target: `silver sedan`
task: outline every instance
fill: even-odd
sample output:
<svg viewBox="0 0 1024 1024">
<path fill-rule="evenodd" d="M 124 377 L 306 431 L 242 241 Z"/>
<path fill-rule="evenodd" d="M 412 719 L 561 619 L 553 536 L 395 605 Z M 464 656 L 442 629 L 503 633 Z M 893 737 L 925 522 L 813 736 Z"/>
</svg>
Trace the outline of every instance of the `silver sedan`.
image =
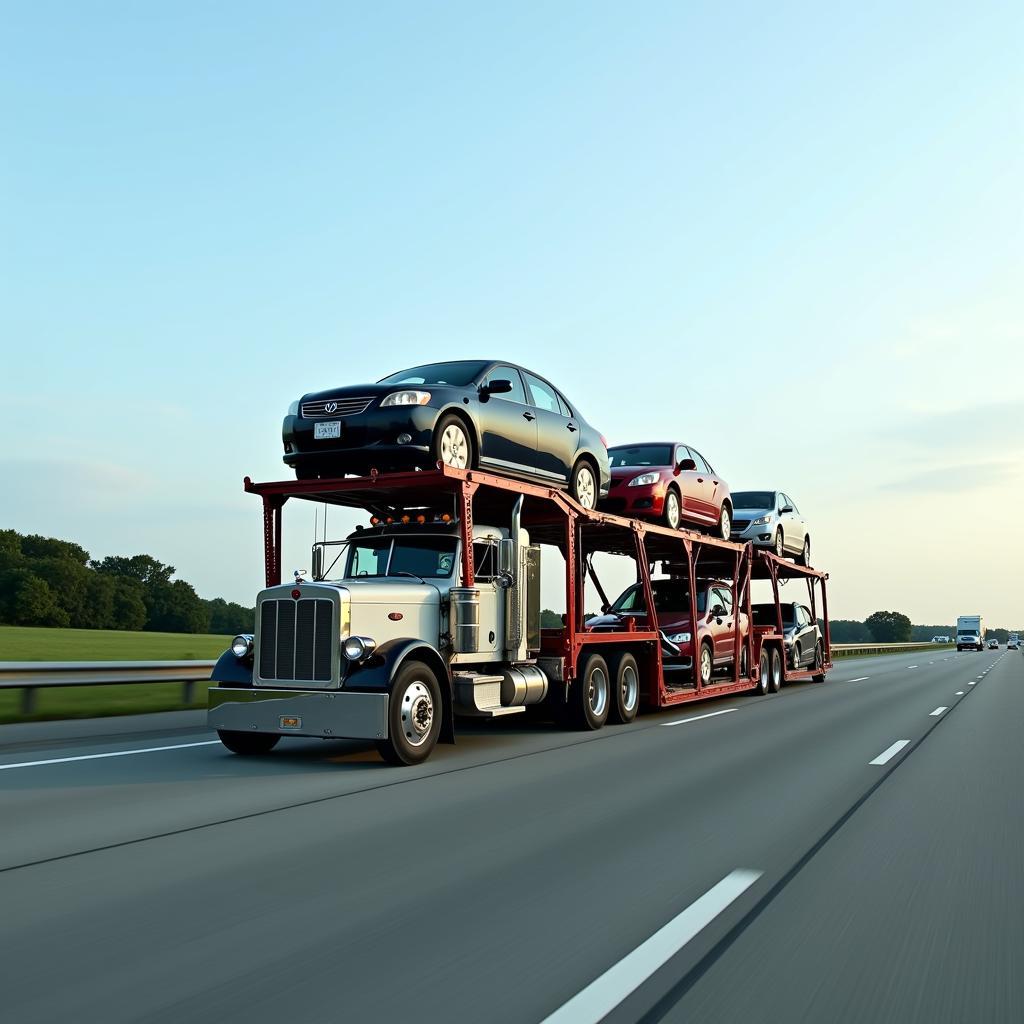
<svg viewBox="0 0 1024 1024">
<path fill-rule="evenodd" d="M 810 565 L 811 542 L 808 527 L 793 499 L 782 491 L 734 491 L 732 497 L 734 506 L 731 539 L 738 542 L 750 542 L 757 546 L 770 549 L 779 557 L 792 556 L 801 565 Z"/>
</svg>

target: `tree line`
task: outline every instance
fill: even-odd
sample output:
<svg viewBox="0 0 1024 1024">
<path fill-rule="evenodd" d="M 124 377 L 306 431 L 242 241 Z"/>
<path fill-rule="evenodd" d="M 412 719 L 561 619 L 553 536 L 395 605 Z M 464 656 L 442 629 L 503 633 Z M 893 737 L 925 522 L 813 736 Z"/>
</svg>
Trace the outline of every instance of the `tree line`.
<svg viewBox="0 0 1024 1024">
<path fill-rule="evenodd" d="M 174 579 L 175 568 L 148 555 L 110 556 L 94 561 L 83 547 L 72 542 L 35 535 L 23 535 L 13 530 L 0 530 L 0 623 L 14 625 L 192 633 L 234 634 L 253 630 L 255 610 L 220 598 L 204 601 L 185 580 Z"/>
</svg>

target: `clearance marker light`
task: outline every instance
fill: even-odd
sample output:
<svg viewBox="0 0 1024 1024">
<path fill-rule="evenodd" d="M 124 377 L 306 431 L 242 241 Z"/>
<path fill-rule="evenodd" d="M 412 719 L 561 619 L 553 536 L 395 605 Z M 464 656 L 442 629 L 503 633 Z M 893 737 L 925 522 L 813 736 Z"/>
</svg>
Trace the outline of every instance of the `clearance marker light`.
<svg viewBox="0 0 1024 1024">
<path fill-rule="evenodd" d="M 416 522 L 423 525 L 426 521 L 426 516 L 421 514 L 416 517 Z"/>
<path fill-rule="evenodd" d="M 380 519 L 375 516 L 371 516 L 370 521 L 370 525 L 375 526 L 380 523 Z"/>
</svg>

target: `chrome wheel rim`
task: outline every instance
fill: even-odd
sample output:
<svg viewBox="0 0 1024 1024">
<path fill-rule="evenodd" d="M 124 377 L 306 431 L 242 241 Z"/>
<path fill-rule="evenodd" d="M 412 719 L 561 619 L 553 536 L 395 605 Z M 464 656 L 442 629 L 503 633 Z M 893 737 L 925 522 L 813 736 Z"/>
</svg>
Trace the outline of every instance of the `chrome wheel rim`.
<svg viewBox="0 0 1024 1024">
<path fill-rule="evenodd" d="M 803 560 L 805 564 L 809 564 L 810 548 L 809 540 L 805 539 L 803 550 Z"/>
<path fill-rule="evenodd" d="M 590 674 L 588 682 L 588 701 L 591 712 L 595 717 L 600 718 L 604 713 L 607 706 L 608 694 L 608 678 L 602 669 L 596 668 Z"/>
<path fill-rule="evenodd" d="M 673 529 L 678 528 L 680 521 L 680 513 L 679 500 L 674 491 L 670 491 L 666 499 L 667 505 L 667 513 L 666 517 L 668 526 Z"/>
<path fill-rule="evenodd" d="M 585 508 L 592 509 L 596 507 L 596 483 L 592 472 L 586 464 L 577 469 L 575 488 L 577 501 Z"/>
<path fill-rule="evenodd" d="M 781 529 L 776 535 L 775 546 L 775 554 L 780 557 L 784 554 L 784 541 Z"/>
<path fill-rule="evenodd" d="M 702 682 L 706 683 L 710 681 L 712 669 L 712 656 L 710 651 L 705 645 L 701 651 L 700 659 L 701 675 Z"/>
<path fill-rule="evenodd" d="M 465 469 L 468 465 L 468 439 L 463 429 L 454 423 L 448 425 L 444 430 L 441 437 L 441 457 L 444 464 L 454 468 Z"/>
<path fill-rule="evenodd" d="M 759 691 L 761 694 L 765 694 L 769 691 L 771 670 L 771 657 L 762 659 L 760 666 Z"/>
<path fill-rule="evenodd" d="M 628 713 L 632 712 L 636 705 L 638 699 L 639 687 L 638 675 L 634 666 L 631 664 L 626 666 L 622 673 L 621 684 L 621 696 L 623 709 Z"/>
<path fill-rule="evenodd" d="M 422 682 L 417 680 L 409 684 L 401 697 L 401 715 L 403 731 L 409 744 L 414 747 L 420 747 L 428 738 L 434 718 L 434 702 L 429 688 Z"/>
<path fill-rule="evenodd" d="M 781 659 L 773 659 L 772 682 L 772 689 L 777 692 L 781 689 Z"/>
<path fill-rule="evenodd" d="M 731 530 L 731 516 L 728 509 L 723 506 L 721 514 L 721 531 L 722 539 L 728 540 L 730 538 Z"/>
</svg>

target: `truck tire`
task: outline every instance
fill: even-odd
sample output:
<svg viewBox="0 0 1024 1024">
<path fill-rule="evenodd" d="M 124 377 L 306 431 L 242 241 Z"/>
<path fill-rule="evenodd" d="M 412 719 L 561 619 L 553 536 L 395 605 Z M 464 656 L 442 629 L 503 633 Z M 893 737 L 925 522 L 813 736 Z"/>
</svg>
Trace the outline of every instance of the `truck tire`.
<svg viewBox="0 0 1024 1024">
<path fill-rule="evenodd" d="M 631 653 L 625 652 L 608 659 L 613 698 L 610 705 L 609 716 L 611 721 L 620 724 L 628 724 L 636 718 L 638 712 L 640 699 L 640 675 L 637 661 Z"/>
<path fill-rule="evenodd" d="M 772 693 L 777 693 L 781 690 L 783 683 L 783 670 L 782 657 L 779 651 L 778 647 L 773 647 L 771 654 L 771 662 L 772 666 L 771 671 L 770 686 Z"/>
<path fill-rule="evenodd" d="M 268 753 L 276 746 L 281 737 L 277 734 L 238 731 L 218 730 L 217 733 L 220 740 L 227 749 L 236 754 L 243 755 L 256 755 Z"/>
<path fill-rule="evenodd" d="M 439 683 L 433 671 L 423 662 L 411 660 L 402 664 L 391 687 L 388 709 L 388 738 L 376 743 L 382 757 L 391 764 L 405 766 L 421 763 L 427 759 L 435 747 L 441 731 L 443 708 Z"/>
<path fill-rule="evenodd" d="M 584 655 L 583 669 L 577 677 L 570 693 L 570 700 L 575 724 L 578 729 L 592 731 L 602 728 L 607 721 L 612 701 L 610 674 L 606 660 L 599 654 Z"/>
<path fill-rule="evenodd" d="M 469 470 L 475 468 L 475 454 L 472 433 L 466 424 L 459 416 L 449 413 L 442 417 L 436 425 L 433 436 L 432 452 L 435 463 L 439 461 L 448 466 Z"/>
<path fill-rule="evenodd" d="M 763 647 L 760 656 L 760 664 L 759 679 L 756 691 L 759 695 L 766 695 L 769 693 L 771 673 L 771 656 L 767 647 Z"/>
<path fill-rule="evenodd" d="M 825 681 L 826 675 L 824 668 L 824 649 L 822 641 L 819 640 L 816 645 L 814 655 L 814 673 L 812 676 L 812 682 L 820 683 Z"/>
</svg>

